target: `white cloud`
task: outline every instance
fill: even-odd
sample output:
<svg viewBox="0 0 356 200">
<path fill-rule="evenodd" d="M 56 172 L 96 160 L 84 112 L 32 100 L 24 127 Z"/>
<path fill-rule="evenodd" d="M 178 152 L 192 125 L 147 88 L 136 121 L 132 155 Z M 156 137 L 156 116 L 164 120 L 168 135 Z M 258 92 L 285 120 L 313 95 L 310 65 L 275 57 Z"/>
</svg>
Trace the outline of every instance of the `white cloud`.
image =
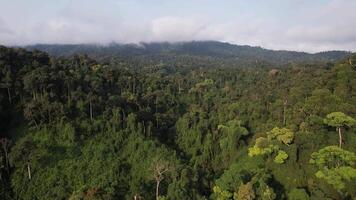
<svg viewBox="0 0 356 200">
<path fill-rule="evenodd" d="M 14 33 L 2 19 L 0 17 L 0 34 L 7 35 L 13 34 Z"/>
<path fill-rule="evenodd" d="M 167 17 L 163 17 L 152 20 L 151 26 L 152 36 L 151 40 L 170 41 L 184 41 L 198 39 L 207 39 L 204 33 L 205 30 L 209 24 L 208 21 L 201 18 L 185 18 L 173 17 L 169 16 Z"/>
<path fill-rule="evenodd" d="M 218 20 L 212 15 L 203 14 L 178 16 L 173 13 L 169 15 L 160 15 L 146 18 L 144 14 L 134 19 L 121 15 L 119 9 L 109 7 L 117 5 L 115 3 L 109 6 L 102 4 L 98 7 L 93 3 L 88 3 L 73 1 L 56 12 L 50 14 L 45 13 L 36 18 L 31 18 L 31 12 L 24 12 L 25 8 L 20 6 L 18 11 L 12 13 L 6 10 L 6 15 L 2 16 L 0 11 L 0 44 L 11 45 L 41 43 L 107 43 L 115 41 L 125 43 L 137 43 L 143 41 L 166 41 L 215 40 L 225 41 L 238 44 L 260 46 L 267 48 L 307 51 L 311 52 L 338 49 L 351 50 L 356 51 L 356 27 L 354 23 L 356 19 L 356 1 L 346 0 L 330 0 L 329 3 L 306 9 L 300 9 L 287 19 L 273 16 L 269 17 L 252 12 L 240 13 L 224 20 Z M 28 13 L 28 19 L 19 20 L 16 13 Z M 297 0 L 302 5 L 308 5 L 306 0 Z M 135 13 L 139 16 L 142 13 Z"/>
</svg>

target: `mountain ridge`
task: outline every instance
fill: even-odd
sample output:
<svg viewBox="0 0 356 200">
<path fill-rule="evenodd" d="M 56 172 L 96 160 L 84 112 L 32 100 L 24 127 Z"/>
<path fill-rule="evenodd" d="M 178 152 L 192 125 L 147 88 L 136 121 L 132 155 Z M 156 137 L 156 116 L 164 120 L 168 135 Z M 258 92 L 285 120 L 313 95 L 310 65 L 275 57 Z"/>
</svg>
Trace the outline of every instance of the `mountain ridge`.
<svg viewBox="0 0 356 200">
<path fill-rule="evenodd" d="M 174 43 L 166 42 L 156 42 L 133 44 L 127 44 L 111 43 L 106 45 L 98 44 L 41 44 L 25 46 L 24 48 L 31 50 L 37 50 L 44 51 L 54 56 L 62 56 L 66 57 L 77 54 L 86 54 L 91 57 L 98 58 L 105 56 L 114 57 L 127 57 L 148 56 L 167 55 L 182 56 L 182 55 L 215 57 L 227 59 L 240 59 L 244 61 L 264 61 L 272 63 L 315 62 L 330 62 L 344 58 L 352 53 L 351 52 L 335 50 L 315 53 L 311 53 L 285 50 L 272 50 L 254 46 L 230 44 L 226 42 L 210 41 L 193 41 L 189 42 L 178 42 Z"/>
</svg>

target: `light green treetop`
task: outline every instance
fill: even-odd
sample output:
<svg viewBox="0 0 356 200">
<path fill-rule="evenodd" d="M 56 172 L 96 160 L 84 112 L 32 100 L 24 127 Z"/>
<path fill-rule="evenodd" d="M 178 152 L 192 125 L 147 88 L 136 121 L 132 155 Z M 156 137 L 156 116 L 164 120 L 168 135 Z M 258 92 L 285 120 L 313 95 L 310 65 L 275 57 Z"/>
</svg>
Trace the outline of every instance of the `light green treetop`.
<svg viewBox="0 0 356 200">
<path fill-rule="evenodd" d="M 261 155 L 267 155 L 271 154 L 274 150 L 278 150 L 278 146 L 277 145 L 269 144 L 269 140 L 263 137 L 260 137 L 256 139 L 256 142 L 254 146 L 250 148 L 249 149 L 248 155 L 252 157 L 254 156 Z"/>
<path fill-rule="evenodd" d="M 274 159 L 274 162 L 281 164 L 285 162 L 285 161 L 288 157 L 288 155 L 285 151 L 279 150 L 277 155 Z"/>
<path fill-rule="evenodd" d="M 284 151 L 280 150 L 280 146 L 276 143 L 276 141 L 280 142 L 286 145 L 288 145 L 292 143 L 294 139 L 294 134 L 290 129 L 284 128 L 274 127 L 271 131 L 267 132 L 267 138 L 263 137 L 261 137 L 257 138 L 254 146 L 248 149 L 248 155 L 252 157 L 252 156 L 263 155 L 269 155 L 275 152 L 277 154 L 274 159 L 274 162 L 281 164 L 285 162 L 288 158 L 288 154 Z"/>
<path fill-rule="evenodd" d="M 313 153 L 309 162 L 314 165 L 319 169 L 316 173 L 316 177 L 323 179 L 328 183 L 332 185 L 335 189 L 340 190 L 344 190 L 346 183 L 352 180 L 356 179 L 356 171 L 355 167 L 356 159 L 356 155 L 352 152 L 347 151 L 340 148 L 336 146 L 328 146 L 318 151 Z"/>
<path fill-rule="evenodd" d="M 284 144 L 288 145 L 292 143 L 294 139 L 294 134 L 290 129 L 284 128 L 274 127 L 271 131 L 267 132 L 267 136 L 269 140 L 271 140 L 276 139 Z"/>
<path fill-rule="evenodd" d="M 350 127 L 354 126 L 356 124 L 356 120 L 349 116 L 341 112 L 333 112 L 329 114 L 328 114 L 324 120 L 324 123 L 330 126 L 335 127 L 346 127 L 344 126 Z"/>
<path fill-rule="evenodd" d="M 342 131 L 342 127 L 350 127 L 356 124 L 356 120 L 349 116 L 341 112 L 335 112 L 328 114 L 324 120 L 324 123 L 330 126 L 335 127 L 339 135 L 339 147 L 341 148 L 344 141 L 343 140 Z"/>
<path fill-rule="evenodd" d="M 223 190 L 218 186 L 214 186 L 213 190 L 214 194 L 215 195 L 217 200 L 230 200 L 232 196 L 232 193 L 228 191 L 224 190 Z"/>
</svg>

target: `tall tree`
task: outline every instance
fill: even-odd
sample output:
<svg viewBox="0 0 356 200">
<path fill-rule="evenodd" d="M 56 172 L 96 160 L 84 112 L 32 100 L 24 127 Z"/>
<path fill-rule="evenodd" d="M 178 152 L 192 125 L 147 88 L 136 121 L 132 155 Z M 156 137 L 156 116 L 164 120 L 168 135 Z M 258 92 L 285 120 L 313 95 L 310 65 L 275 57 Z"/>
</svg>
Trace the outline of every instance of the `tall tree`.
<svg viewBox="0 0 356 200">
<path fill-rule="evenodd" d="M 156 200 L 159 200 L 160 198 L 160 193 L 159 191 L 161 182 L 162 182 L 166 175 L 172 168 L 171 164 L 167 161 L 161 158 L 157 157 L 152 161 L 151 168 L 153 175 L 153 177 L 156 182 L 156 193 L 155 191 Z"/>
<path fill-rule="evenodd" d="M 356 120 L 349 116 L 341 112 L 335 112 L 328 114 L 324 120 L 324 123 L 328 125 L 329 126 L 335 127 L 339 135 L 339 147 L 341 148 L 343 143 L 342 128 L 349 127 L 351 127 L 356 124 Z"/>
</svg>

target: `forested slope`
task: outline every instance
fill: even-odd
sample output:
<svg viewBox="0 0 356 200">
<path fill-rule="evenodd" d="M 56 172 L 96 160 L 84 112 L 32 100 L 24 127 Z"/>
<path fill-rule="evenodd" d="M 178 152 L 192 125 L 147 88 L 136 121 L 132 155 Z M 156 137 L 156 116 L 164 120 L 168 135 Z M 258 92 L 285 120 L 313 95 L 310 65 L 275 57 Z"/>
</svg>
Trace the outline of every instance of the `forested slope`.
<svg viewBox="0 0 356 200">
<path fill-rule="evenodd" d="M 261 65 L 233 67 L 227 62 L 222 62 L 222 58 L 200 57 L 201 61 L 186 59 L 183 64 L 177 59 L 154 60 L 143 57 L 135 61 L 123 58 L 100 62 L 86 56 L 72 56 L 64 58 L 51 57 L 42 52 L 0 47 L 0 79 L 1 83 L 0 104 L 1 115 L 0 190 L 1 199 L 209 199 L 316 199 L 356 199 L 356 55 L 328 64 L 294 64 L 281 68 Z"/>
<path fill-rule="evenodd" d="M 26 49 L 33 50 L 35 49 L 47 52 L 51 55 L 56 56 L 63 56 L 67 57 L 77 54 L 86 54 L 90 57 L 99 60 L 108 60 L 119 57 L 124 58 L 131 58 L 135 59 L 143 57 L 150 59 L 158 58 L 163 59 L 172 58 L 184 60 L 184 56 L 188 56 L 192 58 L 205 57 L 217 59 L 218 58 L 232 61 L 237 65 L 249 65 L 257 63 L 269 63 L 273 65 L 283 65 L 291 63 L 306 63 L 329 62 L 344 58 L 351 53 L 350 52 L 342 51 L 331 51 L 312 54 L 303 52 L 289 51 L 278 51 L 244 45 L 237 45 L 215 41 L 193 41 L 191 42 L 169 43 L 159 43 L 121 44 L 114 43 L 106 45 L 84 44 L 52 44 L 43 44 L 27 46 Z"/>
</svg>

